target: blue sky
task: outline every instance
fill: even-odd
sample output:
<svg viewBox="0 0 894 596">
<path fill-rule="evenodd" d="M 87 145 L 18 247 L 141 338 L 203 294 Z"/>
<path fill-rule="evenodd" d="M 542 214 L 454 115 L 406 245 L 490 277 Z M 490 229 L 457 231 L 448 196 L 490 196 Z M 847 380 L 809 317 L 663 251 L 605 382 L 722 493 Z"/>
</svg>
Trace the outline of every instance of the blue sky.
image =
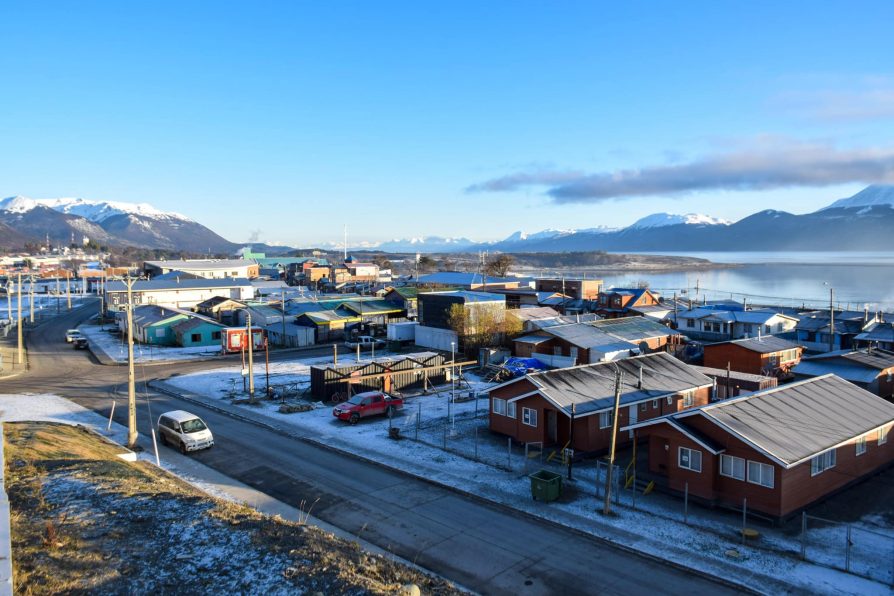
<svg viewBox="0 0 894 596">
<path fill-rule="evenodd" d="M 521 229 L 622 226 L 652 212 L 701 212 L 734 220 L 764 207 L 807 213 L 876 181 L 894 182 L 894 53 L 890 39 L 893 3 L 706 2 L 512 2 L 161 2 L 5 3 L 1 9 L 0 194 L 143 202 L 185 214 L 238 242 L 260 229 L 264 240 L 300 245 L 340 240 L 344 224 L 355 241 L 429 235 L 497 239 Z"/>
</svg>

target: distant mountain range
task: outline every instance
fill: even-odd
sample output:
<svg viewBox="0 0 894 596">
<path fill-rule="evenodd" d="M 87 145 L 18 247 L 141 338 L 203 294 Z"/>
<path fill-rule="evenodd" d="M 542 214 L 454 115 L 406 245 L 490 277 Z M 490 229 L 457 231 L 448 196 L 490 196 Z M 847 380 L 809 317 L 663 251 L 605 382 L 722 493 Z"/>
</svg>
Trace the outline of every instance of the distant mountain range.
<svg viewBox="0 0 894 596">
<path fill-rule="evenodd" d="M 429 237 L 360 244 L 350 248 L 391 252 L 458 252 L 483 250 L 509 252 L 628 251 L 729 251 L 894 250 L 894 186 L 872 185 L 851 197 L 841 199 L 813 213 L 799 215 L 773 210 L 760 211 L 734 223 L 708 215 L 659 213 L 647 216 L 624 228 L 548 229 L 534 233 L 516 232 L 498 242 L 476 242 L 467 238 Z M 18 196 L 0 200 L 0 248 L 19 248 L 29 241 L 43 244 L 48 234 L 52 244 L 68 245 L 73 237 L 78 245 L 86 237 L 101 244 L 188 251 L 198 253 L 233 253 L 245 244 L 230 242 L 203 225 L 180 214 L 160 211 L 148 204 L 90 201 L 78 198 L 34 199 Z M 254 249 L 278 255 L 294 249 L 252 242 Z M 328 248 L 341 248 L 333 243 Z"/>
</svg>

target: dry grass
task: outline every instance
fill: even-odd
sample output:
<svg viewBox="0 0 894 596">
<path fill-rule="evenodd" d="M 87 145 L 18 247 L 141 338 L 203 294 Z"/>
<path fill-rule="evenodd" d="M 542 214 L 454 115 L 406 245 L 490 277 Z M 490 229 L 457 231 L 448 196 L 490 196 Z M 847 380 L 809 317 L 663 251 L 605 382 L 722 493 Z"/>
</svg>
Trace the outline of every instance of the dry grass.
<svg viewBox="0 0 894 596">
<path fill-rule="evenodd" d="M 380 556 L 366 553 L 357 545 L 312 527 L 265 516 L 248 507 L 212 498 L 179 479 L 144 462 L 127 463 L 115 456 L 122 450 L 85 429 L 52 423 L 6 423 L 7 488 L 11 507 L 15 585 L 20 594 L 93 593 L 198 592 L 287 593 L 295 590 L 328 593 L 386 594 L 398 592 L 403 584 L 416 583 L 424 593 L 446 594 L 458 592 L 451 584 Z"/>
</svg>

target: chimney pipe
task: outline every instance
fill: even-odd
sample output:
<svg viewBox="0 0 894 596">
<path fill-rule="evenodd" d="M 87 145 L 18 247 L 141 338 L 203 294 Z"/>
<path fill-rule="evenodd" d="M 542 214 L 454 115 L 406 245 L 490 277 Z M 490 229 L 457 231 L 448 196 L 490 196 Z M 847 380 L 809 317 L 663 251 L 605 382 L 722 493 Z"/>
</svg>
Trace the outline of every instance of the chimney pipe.
<svg viewBox="0 0 894 596">
<path fill-rule="evenodd" d="M 762 341 L 762 337 L 761 330 L 762 327 L 759 323 L 758 325 L 758 340 L 761 341 Z"/>
</svg>

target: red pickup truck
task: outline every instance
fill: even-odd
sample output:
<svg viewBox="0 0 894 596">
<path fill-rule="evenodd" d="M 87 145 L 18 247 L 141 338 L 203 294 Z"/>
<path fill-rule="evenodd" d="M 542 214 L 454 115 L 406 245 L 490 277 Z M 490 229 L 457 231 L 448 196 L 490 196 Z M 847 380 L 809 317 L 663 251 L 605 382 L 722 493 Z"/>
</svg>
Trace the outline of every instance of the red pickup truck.
<svg viewBox="0 0 894 596">
<path fill-rule="evenodd" d="M 333 410 L 333 417 L 355 424 L 363 417 L 392 414 L 403 407 L 403 400 L 378 391 L 373 391 L 356 394 L 347 401 L 336 406 Z"/>
</svg>

